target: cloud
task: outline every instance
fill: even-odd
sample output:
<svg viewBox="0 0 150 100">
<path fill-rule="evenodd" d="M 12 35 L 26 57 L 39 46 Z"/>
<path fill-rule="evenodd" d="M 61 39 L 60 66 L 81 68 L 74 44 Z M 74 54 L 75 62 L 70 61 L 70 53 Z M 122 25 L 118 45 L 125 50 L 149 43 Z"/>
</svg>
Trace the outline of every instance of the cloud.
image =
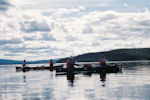
<svg viewBox="0 0 150 100">
<path fill-rule="evenodd" d="M 30 9 L 34 8 L 39 9 L 39 8 L 42 9 L 46 9 L 44 8 L 48 9 L 52 9 L 65 8 L 75 8 L 79 6 L 90 7 L 96 7 L 94 6 L 99 7 L 103 7 L 107 6 L 107 4 L 111 1 L 113 0 L 91 0 L 93 1 L 89 0 L 84 0 L 80 1 L 74 0 L 69 1 L 67 0 L 60 0 L 62 1 L 58 0 L 50 0 L 52 1 L 46 0 L 37 0 L 39 1 L 35 0 L 25 0 L 23 1 L 28 1 L 32 2 L 31 4 L 26 7 L 23 8 Z M 45 6 L 40 6 L 43 5 Z"/>
<path fill-rule="evenodd" d="M 18 38 L 11 38 L 13 39 L 5 40 L 0 40 L 0 45 L 13 44 L 18 44 L 22 43 L 22 40 Z"/>
<path fill-rule="evenodd" d="M 6 0 L 0 0 L 0 11 L 5 11 L 11 6 L 13 6 Z"/>
<path fill-rule="evenodd" d="M 126 3 L 124 3 L 123 6 L 126 7 L 129 5 Z"/>
<path fill-rule="evenodd" d="M 82 6 L 77 7 L 79 8 L 66 9 L 68 8 L 61 8 L 55 11 L 54 9 L 55 12 L 52 13 L 55 15 L 67 15 L 65 14 L 69 15 L 67 14 L 77 13 L 83 10 L 84 10 L 86 9 Z"/>
<path fill-rule="evenodd" d="M 84 29 L 83 28 L 83 33 L 93 33 L 93 28 L 92 28 L 88 26 Z"/>
<path fill-rule="evenodd" d="M 52 34 L 48 33 L 41 33 L 42 37 L 41 40 L 50 41 L 56 41 L 56 40 L 53 36 Z"/>
<path fill-rule="evenodd" d="M 29 21 L 24 21 L 26 22 L 21 23 L 21 30 L 23 30 L 25 32 L 34 32 L 38 31 L 45 32 L 49 32 L 50 30 L 50 29 L 47 23 L 45 22 Z"/>
<path fill-rule="evenodd" d="M 139 25 L 144 26 L 150 26 L 150 19 L 146 19 L 141 21 L 140 20 Z"/>
<path fill-rule="evenodd" d="M 25 52 L 26 48 L 25 46 L 21 46 L 20 44 L 18 45 L 9 45 L 1 46 L 1 50 L 6 52 L 6 54 L 10 53 L 11 55 L 16 54 L 21 52 L 21 53 Z"/>
<path fill-rule="evenodd" d="M 39 39 L 35 36 L 24 36 L 23 39 L 24 37 L 24 41 L 31 41 Z"/>
<path fill-rule="evenodd" d="M 21 56 L 19 54 L 13 53 L 15 54 L 11 53 L 5 53 L 4 56 L 12 57 L 10 56 L 14 57 L 15 56 Z"/>
<path fill-rule="evenodd" d="M 67 35 L 65 39 L 65 40 L 69 42 L 70 41 L 77 41 L 79 39 L 76 37 L 71 35 Z"/>
<path fill-rule="evenodd" d="M 65 8 L 51 9 L 47 10 L 41 14 L 43 14 L 43 15 L 57 18 L 60 17 L 65 17 L 63 16 L 68 17 L 70 16 L 71 17 L 75 15 L 75 16 L 81 14 L 84 10 L 85 12 L 85 7 L 81 6 L 76 7 L 78 8 Z"/>
<path fill-rule="evenodd" d="M 149 36 L 150 28 L 149 30 L 150 24 L 150 14 L 148 10 L 145 12 L 119 12 L 111 10 L 100 12 L 102 11 L 81 12 L 88 10 L 84 7 L 80 6 L 79 7 L 70 9 L 68 8 L 51 9 L 47 10 L 33 9 L 30 10 L 13 8 L 6 11 L 5 14 L 0 13 L 3 16 L 0 16 L 0 48 L 1 46 L 0 52 L 4 52 L 0 56 L 4 58 L 9 58 L 9 54 L 12 57 L 14 54 L 14 59 L 18 59 L 18 56 L 23 59 L 29 59 L 33 60 L 54 58 L 65 57 L 73 55 L 76 55 L 89 52 L 93 52 L 102 51 L 120 48 L 149 47 L 149 40 L 150 42 Z"/>
</svg>

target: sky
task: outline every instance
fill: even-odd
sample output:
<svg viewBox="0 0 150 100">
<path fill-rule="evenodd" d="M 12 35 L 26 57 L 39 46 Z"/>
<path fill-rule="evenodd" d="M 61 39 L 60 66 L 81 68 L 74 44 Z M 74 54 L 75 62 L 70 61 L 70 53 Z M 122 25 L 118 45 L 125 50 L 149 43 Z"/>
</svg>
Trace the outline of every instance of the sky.
<svg viewBox="0 0 150 100">
<path fill-rule="evenodd" d="M 4 59 L 21 60 L 25 59 L 28 60 L 43 60 L 74 56 L 81 54 L 93 52 L 98 52 L 111 50 L 115 49 L 126 48 L 145 48 L 150 47 L 150 11 L 149 13 L 150 5 L 150 0 L 0 0 L 0 59 Z"/>
</svg>

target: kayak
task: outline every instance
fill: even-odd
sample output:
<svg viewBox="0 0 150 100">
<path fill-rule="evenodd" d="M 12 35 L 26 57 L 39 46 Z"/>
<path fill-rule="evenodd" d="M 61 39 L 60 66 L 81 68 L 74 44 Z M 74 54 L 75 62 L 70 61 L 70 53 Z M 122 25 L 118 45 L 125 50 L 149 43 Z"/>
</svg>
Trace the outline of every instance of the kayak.
<svg viewBox="0 0 150 100">
<path fill-rule="evenodd" d="M 120 65 L 111 65 L 103 66 L 93 65 L 90 67 L 87 65 L 86 65 L 81 68 L 58 68 L 56 69 L 56 73 L 62 72 L 73 73 L 84 72 L 99 73 L 116 73 L 120 71 L 121 69 Z"/>
<path fill-rule="evenodd" d="M 27 71 L 38 70 L 53 70 L 48 66 L 41 66 L 37 67 L 24 67 L 26 68 L 20 67 L 16 67 L 16 71 L 25 71 L 23 72 Z M 53 66 L 54 69 L 61 68 L 63 67 L 63 65 L 59 65 L 57 66 Z"/>
</svg>

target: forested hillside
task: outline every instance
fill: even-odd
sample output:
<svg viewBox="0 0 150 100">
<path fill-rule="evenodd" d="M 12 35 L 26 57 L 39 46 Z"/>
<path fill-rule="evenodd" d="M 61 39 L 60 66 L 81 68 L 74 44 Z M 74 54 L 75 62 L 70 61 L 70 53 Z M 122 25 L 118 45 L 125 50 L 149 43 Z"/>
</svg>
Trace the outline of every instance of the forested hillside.
<svg viewBox="0 0 150 100">
<path fill-rule="evenodd" d="M 102 55 L 106 57 L 109 61 L 121 61 L 136 60 L 150 60 L 150 48 L 136 48 L 132 49 L 119 49 L 103 52 L 88 53 L 80 55 L 74 57 L 76 61 L 81 62 L 89 62 L 87 61 L 95 62 L 99 60 L 99 59 Z M 63 58 L 57 61 L 58 62 L 66 62 L 66 59 L 68 58 Z"/>
</svg>

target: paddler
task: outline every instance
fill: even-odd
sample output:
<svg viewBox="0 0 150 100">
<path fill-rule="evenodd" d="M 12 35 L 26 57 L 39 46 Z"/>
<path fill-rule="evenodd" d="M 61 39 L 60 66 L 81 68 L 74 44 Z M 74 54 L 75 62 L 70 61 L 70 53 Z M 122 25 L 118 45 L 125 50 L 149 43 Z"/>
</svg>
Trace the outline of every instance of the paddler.
<svg viewBox="0 0 150 100">
<path fill-rule="evenodd" d="M 104 56 L 100 56 L 102 57 L 99 59 L 100 66 L 103 66 L 101 67 L 106 66 L 106 60 Z"/>
<path fill-rule="evenodd" d="M 50 70 L 51 71 L 53 71 L 53 62 L 51 58 L 49 62 Z"/>
<path fill-rule="evenodd" d="M 24 60 L 22 65 L 24 69 L 26 66 L 26 60 Z"/>
<path fill-rule="evenodd" d="M 68 68 L 70 68 L 70 64 L 68 63 L 70 63 L 70 59 L 68 58 L 67 57 L 66 66 Z"/>
<path fill-rule="evenodd" d="M 69 59 L 68 57 L 66 64 L 67 68 L 74 68 L 75 62 L 73 58 L 74 57 L 70 57 Z"/>
</svg>

